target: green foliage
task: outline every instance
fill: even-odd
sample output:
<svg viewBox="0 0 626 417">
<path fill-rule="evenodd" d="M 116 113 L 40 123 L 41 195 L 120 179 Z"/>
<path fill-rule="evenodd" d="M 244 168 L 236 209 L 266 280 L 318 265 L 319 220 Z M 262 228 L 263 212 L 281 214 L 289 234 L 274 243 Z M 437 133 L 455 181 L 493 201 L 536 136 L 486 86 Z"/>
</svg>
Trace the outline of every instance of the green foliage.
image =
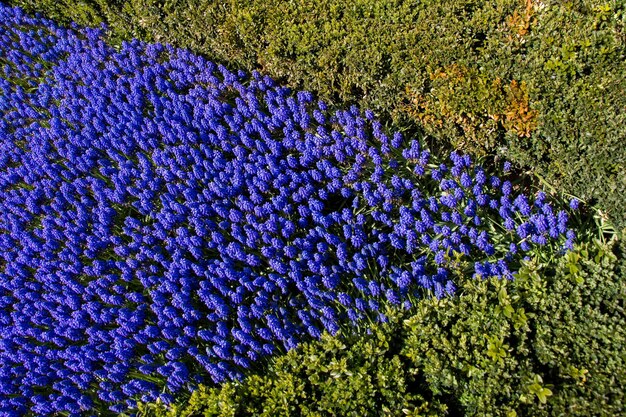
<svg viewBox="0 0 626 417">
<path fill-rule="evenodd" d="M 47 17 L 52 19 L 59 23 L 66 24 L 73 22 L 85 26 L 98 26 L 105 22 L 111 26 L 112 40 L 118 40 L 128 39 L 137 34 L 131 30 L 129 16 L 122 17 L 120 10 L 123 0 L 40 0 L 36 1 L 24 0 L 7 1 L 11 5 L 22 7 L 27 12 L 32 14 L 37 13 L 42 13 Z"/>
<path fill-rule="evenodd" d="M 352 416 L 356 417 L 382 415 L 395 416 L 440 415 L 447 408 L 439 403 L 430 404 L 423 396 L 413 392 L 418 382 L 407 370 L 394 344 L 399 326 L 397 322 L 393 325 L 383 325 L 367 337 L 332 337 L 327 334 L 318 342 L 305 344 L 272 362 L 267 372 L 261 375 L 252 375 L 243 382 L 226 383 L 219 388 L 202 387 L 193 393 L 188 403 L 168 410 L 159 403 L 140 407 L 140 415 L 151 415 L 163 417 L 202 415 L 223 417 L 232 416 Z"/>
<path fill-rule="evenodd" d="M 32 12 L 36 10 L 61 21 L 73 20 L 84 25 L 108 21 L 115 41 L 133 36 L 150 41 L 167 42 L 199 52 L 234 69 L 258 69 L 296 88 L 305 88 L 334 103 L 356 102 L 413 132 L 418 128 L 427 134 L 432 148 L 454 146 L 478 154 L 499 154 L 544 177 L 549 183 L 586 200 L 593 199 L 618 222 L 619 228 L 626 226 L 625 198 L 626 192 L 626 147 L 621 145 L 626 135 L 626 28 L 626 5 L 618 0 L 545 1 L 531 0 L 498 0 L 490 2 L 471 0 L 368 0 L 346 1 L 329 0 L 270 2 L 259 0 L 231 0 L 223 3 L 210 0 L 8 0 Z"/>
<path fill-rule="evenodd" d="M 254 375 L 243 381 L 212 388 L 204 387 L 194 393 L 187 403 L 168 409 L 161 405 L 143 405 L 141 414 L 165 417 L 200 415 L 209 416 L 365 415 L 544 416 L 615 416 L 625 414 L 626 362 L 626 315 L 624 311 L 626 284 L 623 278 L 626 267 L 621 252 L 626 246 L 615 241 L 607 244 L 597 241 L 576 246 L 576 250 L 549 263 L 527 262 L 514 281 L 460 279 L 459 297 L 421 300 L 411 314 L 399 313 L 364 337 L 340 336 L 306 344 L 271 362 L 269 369 L 261 375 Z"/>
<path fill-rule="evenodd" d="M 403 352 L 411 361 L 411 367 L 423 375 L 432 393 L 453 395 L 464 415 L 580 416 L 599 415 L 610 416 L 623 414 L 626 410 L 623 391 L 626 385 L 625 354 L 623 347 L 626 342 L 624 303 L 626 284 L 623 280 L 623 261 L 618 261 L 619 248 L 614 243 L 608 246 L 598 242 L 580 246 L 557 261 L 555 265 L 528 263 L 517 275 L 515 281 L 466 281 L 459 298 L 427 301 L 419 305 L 417 313 L 405 322 L 410 329 Z"/>
</svg>

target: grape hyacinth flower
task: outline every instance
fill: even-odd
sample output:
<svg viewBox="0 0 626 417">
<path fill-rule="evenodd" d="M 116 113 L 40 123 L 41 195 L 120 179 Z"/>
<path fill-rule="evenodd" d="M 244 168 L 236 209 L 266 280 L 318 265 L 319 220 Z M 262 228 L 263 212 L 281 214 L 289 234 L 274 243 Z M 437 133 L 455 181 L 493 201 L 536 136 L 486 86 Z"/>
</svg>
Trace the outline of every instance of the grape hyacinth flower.
<svg viewBox="0 0 626 417">
<path fill-rule="evenodd" d="M 29 17 L 19 9 L 0 5 L 0 411 L 3 415 L 52 414 L 83 415 L 103 406 L 116 413 L 132 411 L 137 401 L 171 401 L 172 395 L 203 384 L 241 378 L 260 358 L 296 347 L 300 341 L 368 320 L 385 320 L 384 305 L 413 306 L 416 297 L 431 294 L 441 297 L 454 293 L 453 271 L 463 261 L 478 275 L 510 278 L 514 266 L 538 245 L 571 245 L 575 236 L 567 226 L 567 214 L 552 207 L 545 196 L 524 196 L 505 177 L 490 176 L 468 156 L 452 153 L 448 164 L 437 161 L 417 140 L 386 132 L 370 110 L 333 111 L 306 91 L 293 92 L 258 73 L 234 73 L 186 50 L 133 40 L 116 49 L 105 43 L 103 29 L 62 28 L 40 17 Z M 490 221 L 497 221 L 505 233 L 493 233 Z"/>
</svg>

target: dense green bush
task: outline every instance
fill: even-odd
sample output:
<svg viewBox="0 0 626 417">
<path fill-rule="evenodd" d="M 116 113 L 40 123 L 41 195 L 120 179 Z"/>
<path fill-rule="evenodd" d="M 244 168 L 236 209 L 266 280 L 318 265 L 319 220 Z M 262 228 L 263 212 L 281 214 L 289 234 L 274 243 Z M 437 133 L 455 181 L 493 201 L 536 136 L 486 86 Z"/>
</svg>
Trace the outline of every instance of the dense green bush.
<svg viewBox="0 0 626 417">
<path fill-rule="evenodd" d="M 556 270 L 545 266 L 530 265 L 518 274 L 515 282 L 494 281 L 471 284 L 465 288 L 466 293 L 458 299 L 440 300 L 436 309 L 427 303 L 420 306 L 420 311 L 407 322 L 410 331 L 405 343 L 404 353 L 412 360 L 411 366 L 424 375 L 432 393 L 452 394 L 466 415 L 504 415 L 551 416 L 623 415 L 626 410 L 623 391 L 626 385 L 625 354 L 623 347 L 626 340 L 624 305 L 626 290 L 614 253 L 604 247 L 586 247 L 561 259 Z"/>
<path fill-rule="evenodd" d="M 424 415 L 439 415 L 446 407 L 438 403 L 433 406 L 420 394 L 415 393 L 416 378 L 409 373 L 398 353 L 399 346 L 393 346 L 398 341 L 393 332 L 398 329 L 398 324 L 382 326 L 366 337 L 348 337 L 350 342 L 325 334 L 320 342 L 306 344 L 275 360 L 266 374 L 249 376 L 244 383 L 226 383 L 218 389 L 203 387 L 193 393 L 188 403 L 167 411 L 161 406 L 142 407 L 140 415 L 173 416 L 203 415 L 208 416 L 325 416 L 332 415 L 357 417 L 375 415 L 404 416 L 403 410 L 418 410 L 432 412 Z"/>
<path fill-rule="evenodd" d="M 626 225 L 625 199 L 626 121 L 626 27 L 625 3 L 617 0 L 558 1 L 502 0 L 487 2 L 472 0 L 380 0 L 340 1 L 334 0 L 271 2 L 256 0 L 217 2 L 209 0 L 9 0 L 31 11 L 41 11 L 56 19 L 90 25 L 108 21 L 116 40 L 134 37 L 186 46 L 234 68 L 259 69 L 294 87 L 309 89 L 334 102 L 357 102 L 412 130 L 417 120 L 433 145 L 455 146 L 477 153 L 498 153 L 543 176 L 550 183 L 585 199 L 596 199 L 622 226 Z"/>
<path fill-rule="evenodd" d="M 320 341 L 306 344 L 271 362 L 269 370 L 238 383 L 230 383 L 218 388 L 202 388 L 194 393 L 189 402 L 168 411 L 162 406 L 143 406 L 144 415 L 169 416 L 322 415 L 428 415 L 507 416 L 617 416 L 626 413 L 624 390 L 626 385 L 626 314 L 624 310 L 626 283 L 623 279 L 626 263 L 621 258 L 625 244 L 595 242 L 578 245 L 576 250 L 554 261 L 530 261 L 513 280 L 462 280 L 458 297 L 422 300 L 410 314 L 402 313 L 364 337 L 324 338 Z"/>
</svg>

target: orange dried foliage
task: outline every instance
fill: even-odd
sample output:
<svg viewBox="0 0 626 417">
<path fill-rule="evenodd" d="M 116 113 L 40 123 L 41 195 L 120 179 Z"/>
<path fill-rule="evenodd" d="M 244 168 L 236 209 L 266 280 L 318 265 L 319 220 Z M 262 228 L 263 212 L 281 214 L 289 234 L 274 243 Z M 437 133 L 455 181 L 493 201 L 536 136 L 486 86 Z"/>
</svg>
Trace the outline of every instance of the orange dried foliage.
<svg viewBox="0 0 626 417">
<path fill-rule="evenodd" d="M 518 83 L 516 80 L 512 80 L 509 89 L 509 104 L 505 112 L 506 120 L 504 124 L 507 129 L 515 132 L 520 137 L 529 137 L 537 127 L 538 112 L 530 107 L 528 90 L 525 82 Z"/>
<path fill-rule="evenodd" d="M 509 27 L 513 34 L 515 34 L 519 40 L 530 32 L 530 28 L 533 18 L 534 13 L 533 0 L 525 0 L 525 10 L 520 14 L 516 9 L 513 14 L 507 18 L 507 23 Z"/>
</svg>

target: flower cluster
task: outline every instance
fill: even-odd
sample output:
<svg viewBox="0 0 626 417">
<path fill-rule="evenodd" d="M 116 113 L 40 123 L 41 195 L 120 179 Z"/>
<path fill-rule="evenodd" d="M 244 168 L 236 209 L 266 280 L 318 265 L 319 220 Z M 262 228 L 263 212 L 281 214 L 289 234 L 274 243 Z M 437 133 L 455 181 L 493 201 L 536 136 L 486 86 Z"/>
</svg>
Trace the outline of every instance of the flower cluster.
<svg viewBox="0 0 626 417">
<path fill-rule="evenodd" d="M 332 111 L 308 92 L 293 92 L 258 74 L 234 73 L 187 51 L 133 40 L 117 50 L 104 43 L 101 29 L 62 29 L 49 21 L 24 15 L 19 9 L 0 6 L 0 411 L 5 415 L 69 413 L 76 416 L 98 407 L 118 412 L 134 407 L 136 400 L 151 401 L 208 382 L 236 378 L 261 357 L 296 346 L 301 340 L 366 319 L 384 320 L 383 304 L 410 306 L 410 300 L 430 292 L 439 297 L 455 292 L 450 272 L 464 260 L 478 276 L 511 277 L 511 266 L 537 245 L 572 243 L 566 211 L 556 211 L 542 193 L 534 197 L 522 194 L 511 181 L 490 175 L 467 156 L 452 153 L 446 163 L 437 163 L 417 140 L 408 140 L 398 133 L 387 133 L 369 110 Z"/>
</svg>

